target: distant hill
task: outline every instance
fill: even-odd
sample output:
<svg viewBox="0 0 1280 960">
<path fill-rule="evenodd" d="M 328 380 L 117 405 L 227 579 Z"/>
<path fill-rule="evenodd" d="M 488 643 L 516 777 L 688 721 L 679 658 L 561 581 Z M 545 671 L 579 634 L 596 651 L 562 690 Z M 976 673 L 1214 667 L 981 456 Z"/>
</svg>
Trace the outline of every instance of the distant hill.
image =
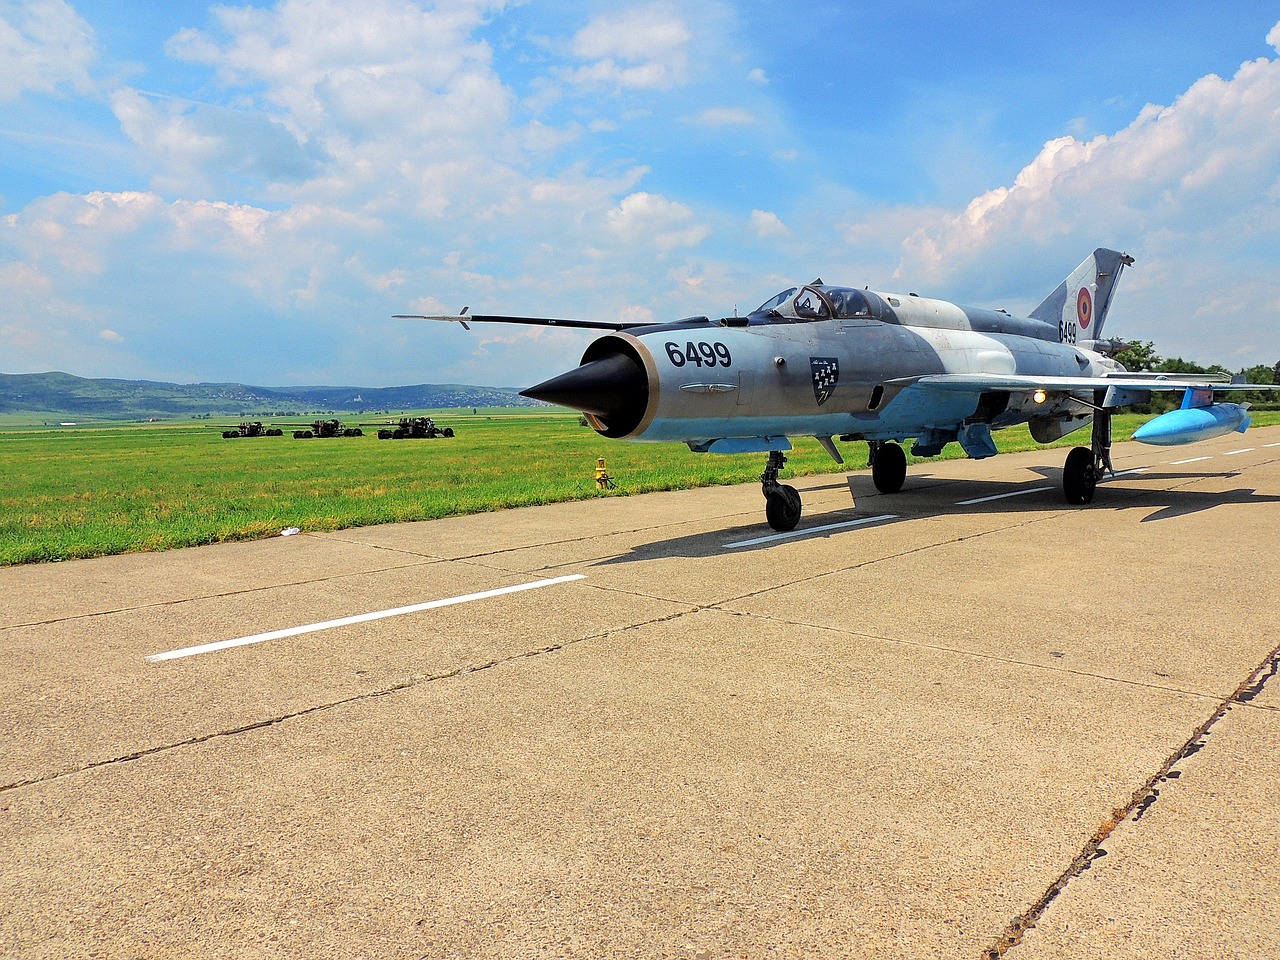
<svg viewBox="0 0 1280 960">
<path fill-rule="evenodd" d="M 179 384 L 148 381 L 82 378 L 59 372 L 36 374 L 0 374 L 0 413 L 48 413 L 106 419 L 134 419 L 194 417 L 207 414 L 220 416 L 287 415 L 321 411 L 345 412 L 460 407 L 533 406 L 537 403 L 519 395 L 516 388 L 498 388 L 450 384 L 424 384 L 394 387 L 313 386 L 294 387 L 263 387 L 232 383 Z"/>
</svg>

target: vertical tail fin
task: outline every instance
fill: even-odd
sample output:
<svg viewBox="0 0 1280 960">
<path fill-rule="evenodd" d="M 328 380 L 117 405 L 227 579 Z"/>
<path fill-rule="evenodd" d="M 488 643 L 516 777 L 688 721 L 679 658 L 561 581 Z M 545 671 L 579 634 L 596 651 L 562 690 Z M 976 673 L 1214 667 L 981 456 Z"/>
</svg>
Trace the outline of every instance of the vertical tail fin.
<svg viewBox="0 0 1280 960">
<path fill-rule="evenodd" d="M 1059 341 L 1071 343 L 1086 340 L 1099 340 L 1112 300 L 1116 283 L 1123 269 L 1135 261 L 1125 253 L 1099 247 L 1077 267 L 1031 314 L 1033 318 L 1059 326 Z"/>
</svg>

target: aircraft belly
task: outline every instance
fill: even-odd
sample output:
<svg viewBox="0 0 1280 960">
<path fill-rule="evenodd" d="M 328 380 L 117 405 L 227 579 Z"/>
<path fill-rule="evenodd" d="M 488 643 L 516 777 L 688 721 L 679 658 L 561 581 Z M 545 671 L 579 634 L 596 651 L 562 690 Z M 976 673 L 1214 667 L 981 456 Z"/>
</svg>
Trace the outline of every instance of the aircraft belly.
<svg viewBox="0 0 1280 960">
<path fill-rule="evenodd" d="M 795 436 L 833 436 L 848 433 L 858 423 L 847 414 L 834 413 L 827 415 L 799 417 L 758 416 L 691 418 L 655 418 L 642 434 L 631 438 L 644 442 L 706 442 L 720 439 Z"/>
<path fill-rule="evenodd" d="M 918 436 L 927 430 L 954 429 L 974 412 L 980 400 L 979 394 L 950 393 L 945 394 L 913 386 L 903 390 L 885 409 L 873 423 L 861 422 L 854 433 L 866 439 L 899 439 Z"/>
</svg>

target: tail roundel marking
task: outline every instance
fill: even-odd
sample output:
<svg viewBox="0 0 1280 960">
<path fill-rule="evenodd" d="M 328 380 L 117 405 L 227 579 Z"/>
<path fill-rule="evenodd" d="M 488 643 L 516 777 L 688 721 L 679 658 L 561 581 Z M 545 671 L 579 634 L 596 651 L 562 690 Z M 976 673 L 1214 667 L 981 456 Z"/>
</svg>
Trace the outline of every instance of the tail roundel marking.
<svg viewBox="0 0 1280 960">
<path fill-rule="evenodd" d="M 1093 308 L 1092 297 L 1089 289 L 1086 285 L 1080 288 L 1077 297 L 1077 318 L 1081 329 L 1087 330 L 1091 321 Z"/>
</svg>

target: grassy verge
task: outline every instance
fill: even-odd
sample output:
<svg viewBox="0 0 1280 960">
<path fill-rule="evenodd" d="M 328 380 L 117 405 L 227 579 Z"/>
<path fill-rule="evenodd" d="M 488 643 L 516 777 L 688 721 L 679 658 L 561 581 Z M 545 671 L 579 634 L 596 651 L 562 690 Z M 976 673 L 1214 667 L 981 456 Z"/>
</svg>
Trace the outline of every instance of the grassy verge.
<svg viewBox="0 0 1280 960">
<path fill-rule="evenodd" d="M 481 412 L 477 414 L 438 413 L 438 422 L 456 428 L 455 439 L 380 441 L 372 435 L 356 438 L 295 440 L 290 436 L 223 440 L 218 427 L 202 422 L 40 429 L 0 428 L 0 565 L 87 557 L 265 537 L 291 526 L 318 532 L 386 522 L 419 520 L 608 495 L 621 495 L 758 480 L 764 455 L 695 455 L 679 444 L 637 444 L 605 440 L 579 424 L 576 415 L 554 412 Z M 839 468 L 813 440 L 799 439 L 784 477 L 866 469 L 866 444 L 845 444 L 846 465 Z M 1023 427 L 996 434 L 1002 451 L 1038 448 Z M 618 487 L 606 495 L 596 490 L 593 470 L 601 456 Z M 1146 417 L 1122 416 L 1114 421 L 1116 441 L 1127 439 Z M 1258 413 L 1257 425 L 1280 423 L 1280 413 Z M 1054 445 L 1071 446 L 1088 439 L 1086 431 Z M 964 456 L 953 443 L 943 458 Z"/>
</svg>

